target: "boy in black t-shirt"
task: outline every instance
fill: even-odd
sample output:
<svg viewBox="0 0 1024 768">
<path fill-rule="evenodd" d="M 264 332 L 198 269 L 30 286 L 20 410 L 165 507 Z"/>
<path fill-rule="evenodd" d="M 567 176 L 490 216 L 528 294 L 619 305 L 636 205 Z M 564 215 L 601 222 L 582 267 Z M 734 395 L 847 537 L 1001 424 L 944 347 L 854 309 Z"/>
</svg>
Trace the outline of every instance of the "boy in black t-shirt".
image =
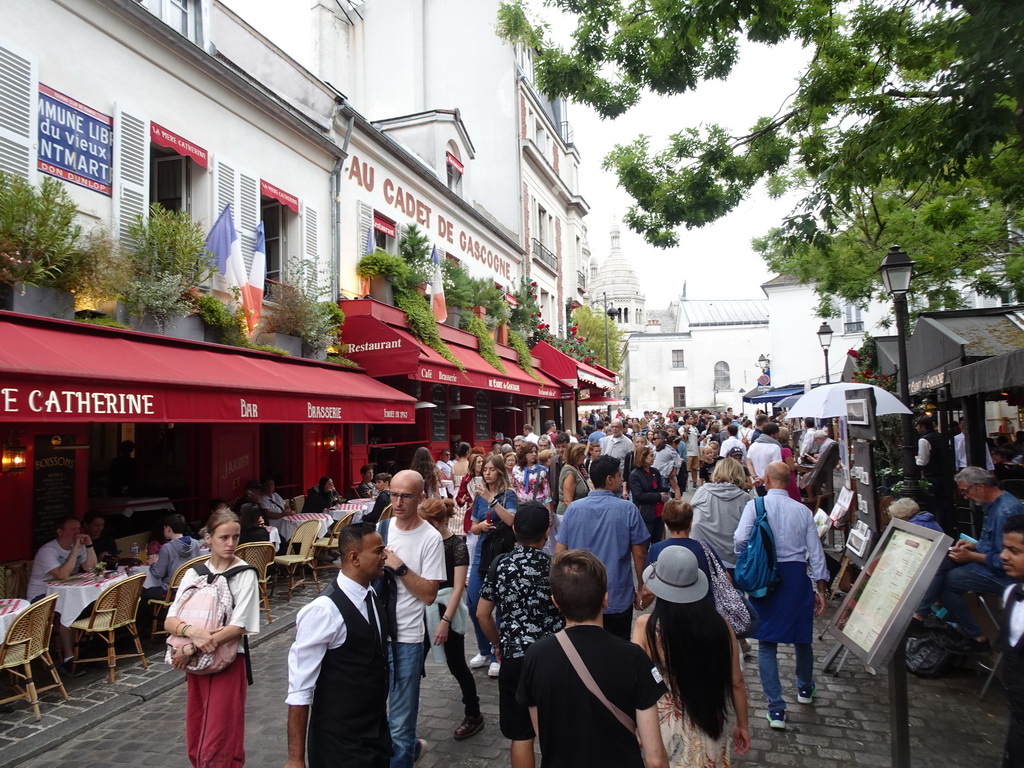
<svg viewBox="0 0 1024 768">
<path fill-rule="evenodd" d="M 1002 677 L 1010 712 L 1009 725 L 1002 764 L 1003 768 L 1024 768 L 1024 604 L 1024 523 L 1024 515 L 1015 515 L 1007 519 L 1003 529 L 1003 547 L 1000 556 L 1006 575 L 1015 580 L 1016 584 L 1007 587 L 1004 596 L 1004 613 L 998 643 L 1004 662 Z"/>
<path fill-rule="evenodd" d="M 542 752 L 541 768 L 590 768 L 604 765 L 625 768 L 667 768 L 668 760 L 661 737 L 656 703 L 667 690 L 646 654 L 640 648 L 605 631 L 602 624 L 607 588 L 607 575 L 602 563 L 590 552 L 578 549 L 561 552 L 551 562 L 550 585 L 553 603 L 562 611 L 566 625 L 565 633 L 604 696 L 636 724 L 637 734 L 633 733 L 587 688 L 560 645 L 557 635 L 538 640 L 527 650 L 518 693 L 518 700 L 528 707 Z"/>
</svg>

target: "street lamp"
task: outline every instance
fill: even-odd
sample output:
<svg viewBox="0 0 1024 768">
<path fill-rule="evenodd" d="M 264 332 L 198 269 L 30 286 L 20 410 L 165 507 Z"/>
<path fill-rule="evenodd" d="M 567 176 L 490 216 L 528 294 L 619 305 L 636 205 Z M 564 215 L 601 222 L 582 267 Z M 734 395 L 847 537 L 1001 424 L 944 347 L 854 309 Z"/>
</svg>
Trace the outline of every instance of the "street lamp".
<svg viewBox="0 0 1024 768">
<path fill-rule="evenodd" d="M 766 373 L 770 366 L 770 358 L 762 353 L 759 357 L 757 361 L 757 366 L 761 369 L 763 373 Z"/>
<path fill-rule="evenodd" d="M 609 326 L 611 317 L 616 316 L 617 311 L 614 307 L 610 307 L 606 291 L 603 295 L 606 320 L 605 326 L 606 368 L 610 369 L 610 354 L 609 331 Z"/>
<path fill-rule="evenodd" d="M 910 409 L 909 379 L 906 338 L 907 326 L 907 297 L 913 272 L 914 263 L 907 254 L 894 245 L 889 250 L 878 269 L 885 289 L 893 301 L 896 321 L 899 373 L 898 377 L 900 401 Z M 917 500 L 922 495 L 918 483 L 919 472 L 915 458 L 916 447 L 911 413 L 901 414 L 903 453 L 903 496 Z"/>
<path fill-rule="evenodd" d="M 825 372 L 825 383 L 829 385 L 830 381 L 828 355 L 829 349 L 833 335 L 833 331 L 827 322 L 823 322 L 817 332 L 818 339 L 824 354 Z"/>
</svg>

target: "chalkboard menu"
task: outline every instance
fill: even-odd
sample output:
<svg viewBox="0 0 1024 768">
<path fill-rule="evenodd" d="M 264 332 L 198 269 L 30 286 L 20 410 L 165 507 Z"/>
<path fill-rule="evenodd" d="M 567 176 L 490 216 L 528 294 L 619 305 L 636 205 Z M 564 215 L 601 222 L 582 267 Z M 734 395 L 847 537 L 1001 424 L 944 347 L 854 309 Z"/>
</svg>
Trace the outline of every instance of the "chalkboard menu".
<svg viewBox="0 0 1024 768">
<path fill-rule="evenodd" d="M 74 436 L 62 435 L 36 435 L 33 458 L 33 551 L 54 537 L 56 529 L 64 517 L 74 512 L 75 496 L 76 465 L 80 452 L 73 450 L 59 450 L 60 445 L 74 445 Z"/>
<path fill-rule="evenodd" d="M 479 441 L 485 441 L 491 439 L 489 398 L 488 393 L 484 391 L 477 391 L 475 398 L 475 439 Z"/>
<path fill-rule="evenodd" d="M 440 385 L 435 385 L 431 387 L 431 400 L 437 407 L 431 410 L 432 438 L 432 442 L 448 442 L 448 412 L 446 408 L 447 402 L 445 388 Z"/>
</svg>

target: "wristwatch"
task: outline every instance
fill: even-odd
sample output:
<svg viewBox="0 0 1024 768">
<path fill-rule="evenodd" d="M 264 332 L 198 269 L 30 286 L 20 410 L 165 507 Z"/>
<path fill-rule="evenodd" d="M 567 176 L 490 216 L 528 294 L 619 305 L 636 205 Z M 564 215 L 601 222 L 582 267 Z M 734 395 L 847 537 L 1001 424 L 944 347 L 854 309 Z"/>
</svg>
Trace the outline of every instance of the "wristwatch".
<svg viewBox="0 0 1024 768">
<path fill-rule="evenodd" d="M 395 574 L 400 577 L 404 577 L 409 571 L 409 567 L 404 563 L 395 570 Z"/>
</svg>

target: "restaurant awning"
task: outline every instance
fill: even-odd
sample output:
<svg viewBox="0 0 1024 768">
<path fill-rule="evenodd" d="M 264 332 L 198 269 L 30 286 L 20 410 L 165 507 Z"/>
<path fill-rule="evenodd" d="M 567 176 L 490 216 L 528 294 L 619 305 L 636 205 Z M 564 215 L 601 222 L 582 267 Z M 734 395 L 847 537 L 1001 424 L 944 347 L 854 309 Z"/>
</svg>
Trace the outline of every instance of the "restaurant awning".
<svg viewBox="0 0 1024 768">
<path fill-rule="evenodd" d="M 999 392 L 1005 389 L 1024 386 L 1024 348 L 1000 355 L 949 371 L 952 397 L 961 397 L 992 392 Z"/>
<path fill-rule="evenodd" d="M 379 377 L 402 375 L 420 381 L 433 382 L 549 399 L 560 399 L 564 385 L 536 370 L 536 379 L 511 360 L 501 359 L 506 372 L 500 372 L 483 358 L 477 349 L 450 343 L 449 348 L 466 370 L 461 372 L 456 365 L 406 331 L 370 314 L 347 314 L 343 334 L 346 356 L 364 368 L 370 376 Z M 469 334 L 464 334 L 467 340 L 476 340 Z"/>
<path fill-rule="evenodd" d="M 345 370 L 335 365 L 279 357 L 259 352 L 87 325 L 0 312 L 0 422 L 48 421 L 101 422 L 414 423 L 414 399 L 359 372 Z"/>
<path fill-rule="evenodd" d="M 557 379 L 574 388 L 591 386 L 607 389 L 615 386 L 616 373 L 599 366 L 594 366 L 578 361 L 544 341 L 539 341 L 531 352 L 539 359 L 545 372 Z"/>
<path fill-rule="evenodd" d="M 775 403 L 792 395 L 804 393 L 804 386 L 791 386 L 789 387 L 781 387 L 751 396 L 746 396 L 742 399 L 746 402 L 757 403 Z"/>
</svg>

